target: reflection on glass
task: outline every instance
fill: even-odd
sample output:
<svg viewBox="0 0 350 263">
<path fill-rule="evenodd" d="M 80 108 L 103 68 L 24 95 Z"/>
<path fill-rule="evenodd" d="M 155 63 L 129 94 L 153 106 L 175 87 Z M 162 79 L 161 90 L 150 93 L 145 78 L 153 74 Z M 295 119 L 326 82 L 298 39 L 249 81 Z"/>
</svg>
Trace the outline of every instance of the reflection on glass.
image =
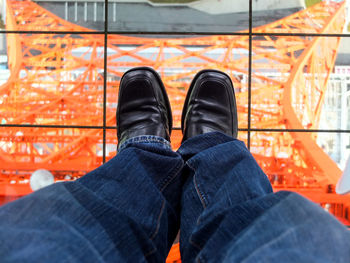
<svg viewBox="0 0 350 263">
<path fill-rule="evenodd" d="M 73 180 L 96 168 L 102 164 L 103 153 L 102 130 L 59 128 L 55 129 L 51 128 L 15 128 L 7 127 L 5 128 L 0 128 L 0 151 L 1 155 L 0 170 L 0 197 L 20 196 L 29 193 L 33 190 L 30 186 L 31 177 L 37 171 L 45 170 L 39 174 L 44 174 L 44 179 L 40 177 L 38 180 L 34 180 L 34 185 L 42 184 L 49 177 L 45 174 L 53 174 L 55 182 L 64 180 Z"/>
</svg>

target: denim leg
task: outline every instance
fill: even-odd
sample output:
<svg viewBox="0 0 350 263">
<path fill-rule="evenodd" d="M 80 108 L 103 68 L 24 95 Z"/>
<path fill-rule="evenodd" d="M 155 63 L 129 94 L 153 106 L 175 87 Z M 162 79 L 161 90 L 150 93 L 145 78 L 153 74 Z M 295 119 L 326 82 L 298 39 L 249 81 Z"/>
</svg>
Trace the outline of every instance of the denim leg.
<svg viewBox="0 0 350 263">
<path fill-rule="evenodd" d="M 120 148 L 120 152 L 110 161 L 76 181 L 63 183 L 57 183 L 0 208 L 0 262 L 164 262 L 173 241 L 178 231 L 181 188 L 181 172 L 183 165 L 183 161 L 179 155 L 171 150 L 167 143 L 157 138 L 146 137 L 128 141 Z"/>
<path fill-rule="evenodd" d="M 178 151 L 183 157 L 186 162 L 184 170 L 187 179 L 183 187 L 180 246 L 183 262 L 346 262 L 350 257 L 350 242 L 349 231 L 335 219 L 315 204 L 294 193 L 285 192 L 273 193 L 269 180 L 258 165 L 243 143 L 221 133 L 216 132 L 200 135 L 185 141 Z"/>
</svg>

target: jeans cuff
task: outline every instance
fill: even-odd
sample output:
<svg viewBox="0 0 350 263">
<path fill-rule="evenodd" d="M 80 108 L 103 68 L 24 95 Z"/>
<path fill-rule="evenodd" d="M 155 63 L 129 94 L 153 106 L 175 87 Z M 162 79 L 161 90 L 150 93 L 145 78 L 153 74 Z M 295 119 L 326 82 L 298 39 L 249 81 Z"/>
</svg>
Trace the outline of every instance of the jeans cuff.
<svg viewBox="0 0 350 263">
<path fill-rule="evenodd" d="M 162 147 L 160 148 L 172 150 L 170 142 L 165 139 L 162 137 L 151 135 L 140 135 L 142 136 L 138 136 L 130 138 L 123 142 L 118 148 L 118 152 L 130 146 L 137 144 L 157 144 L 157 146 Z"/>
</svg>

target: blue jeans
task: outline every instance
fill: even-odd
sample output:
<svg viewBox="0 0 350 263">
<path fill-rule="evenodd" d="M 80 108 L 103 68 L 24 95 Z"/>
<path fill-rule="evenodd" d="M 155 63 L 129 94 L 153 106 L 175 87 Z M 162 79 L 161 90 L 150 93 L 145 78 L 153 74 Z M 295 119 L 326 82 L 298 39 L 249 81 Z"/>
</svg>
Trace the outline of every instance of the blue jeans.
<svg viewBox="0 0 350 263">
<path fill-rule="evenodd" d="M 183 262 L 350 262 L 350 233 L 344 226 L 317 205 L 294 193 L 288 192 L 273 193 L 269 181 L 243 143 L 220 133 L 216 132 L 197 136 L 185 141 L 177 152 L 173 152 L 166 141 L 158 137 L 144 136 L 131 139 L 124 143 L 116 157 L 100 167 L 74 182 L 57 183 L 6 205 L 0 208 L 0 262 L 164 262 L 180 227 L 180 248 Z"/>
</svg>

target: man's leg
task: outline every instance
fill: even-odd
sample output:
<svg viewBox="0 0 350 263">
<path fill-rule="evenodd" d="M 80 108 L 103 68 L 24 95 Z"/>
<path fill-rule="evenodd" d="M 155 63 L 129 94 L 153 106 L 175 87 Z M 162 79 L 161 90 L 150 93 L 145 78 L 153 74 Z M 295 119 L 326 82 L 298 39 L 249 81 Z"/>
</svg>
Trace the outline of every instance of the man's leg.
<svg viewBox="0 0 350 263">
<path fill-rule="evenodd" d="M 187 177 L 183 190 L 182 203 L 180 247 L 183 262 L 348 262 L 350 257 L 350 235 L 346 228 L 316 205 L 293 193 L 281 192 L 274 194 L 269 181 L 243 143 L 235 139 L 237 132 L 237 114 L 233 86 L 228 75 L 214 70 L 206 70 L 197 74 L 192 83 L 185 103 L 182 117 L 183 143 L 178 151 L 186 162 L 184 172 Z"/>
<path fill-rule="evenodd" d="M 180 178 L 183 161 L 180 156 L 161 143 L 130 143 L 127 148 L 123 149 L 117 156 L 102 166 L 74 182 L 58 183 L 43 189 L 0 208 L 0 254 L 1 262 L 156 262 L 164 261 L 178 231 L 179 219 L 179 203 L 181 191 Z"/>
<path fill-rule="evenodd" d="M 286 192 L 273 193 L 269 181 L 243 143 L 221 133 L 209 133 L 195 137 L 184 142 L 179 151 L 185 157 L 186 162 L 187 180 L 183 189 L 180 244 L 183 262 L 347 262 L 350 257 L 350 232 L 334 218 L 315 204 L 294 193 Z"/>
</svg>

